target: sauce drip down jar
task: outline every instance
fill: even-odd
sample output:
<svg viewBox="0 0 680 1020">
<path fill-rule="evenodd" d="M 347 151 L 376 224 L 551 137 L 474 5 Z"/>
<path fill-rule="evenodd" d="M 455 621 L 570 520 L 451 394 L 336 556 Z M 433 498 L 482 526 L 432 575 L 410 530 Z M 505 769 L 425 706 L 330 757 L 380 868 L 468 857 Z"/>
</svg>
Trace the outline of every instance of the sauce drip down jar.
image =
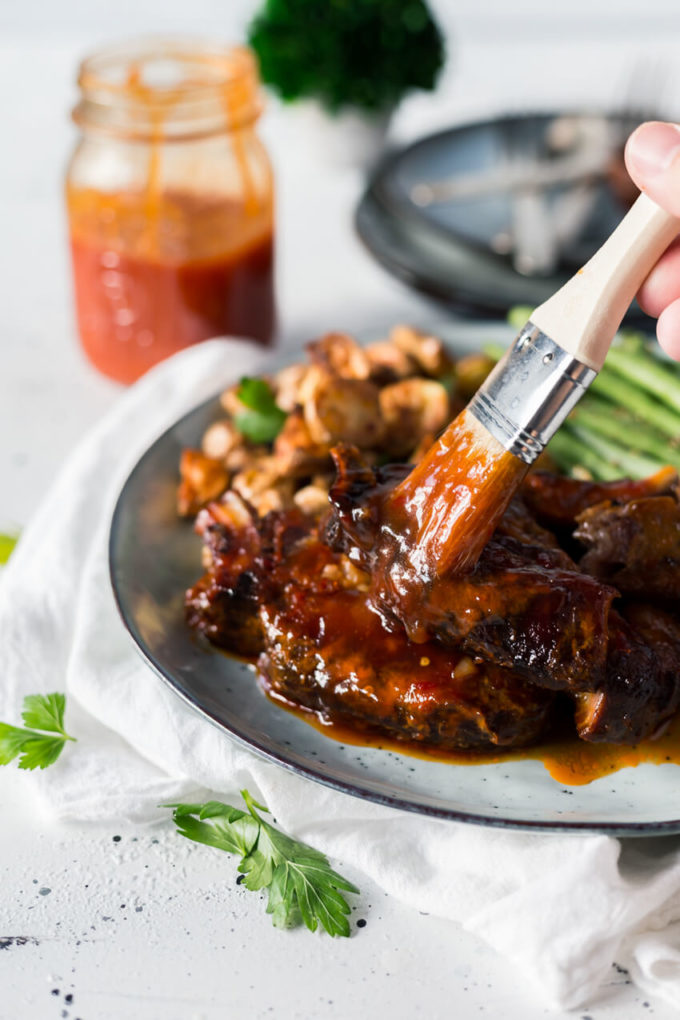
<svg viewBox="0 0 680 1020">
<path fill-rule="evenodd" d="M 123 382 L 132 382 L 155 363 L 187 346 L 216 335 L 232 334 L 270 343 L 275 325 L 273 278 L 273 187 L 270 163 L 254 127 L 261 110 L 256 65 L 251 52 L 241 48 L 225 49 L 195 42 L 153 41 L 109 48 L 83 61 L 79 71 L 80 100 L 72 116 L 82 132 L 67 170 L 66 193 L 78 327 L 85 353 L 101 372 Z"/>
</svg>

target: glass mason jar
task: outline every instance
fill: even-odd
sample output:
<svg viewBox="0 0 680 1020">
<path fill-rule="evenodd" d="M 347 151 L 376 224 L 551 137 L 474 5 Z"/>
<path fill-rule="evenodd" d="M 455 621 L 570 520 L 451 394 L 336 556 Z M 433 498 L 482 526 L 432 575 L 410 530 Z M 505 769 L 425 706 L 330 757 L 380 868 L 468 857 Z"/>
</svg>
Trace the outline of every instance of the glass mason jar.
<svg viewBox="0 0 680 1020">
<path fill-rule="evenodd" d="M 83 61 L 79 71 L 80 100 L 72 116 L 82 132 L 67 170 L 66 191 L 78 327 L 84 350 L 97 369 L 120 381 L 131 382 L 160 360 L 189 345 L 216 335 L 239 335 L 269 344 L 275 329 L 273 274 L 273 186 L 270 162 L 254 128 L 261 110 L 256 63 L 250 51 L 240 48 L 227 49 L 190 41 L 151 40 L 111 47 Z"/>
</svg>

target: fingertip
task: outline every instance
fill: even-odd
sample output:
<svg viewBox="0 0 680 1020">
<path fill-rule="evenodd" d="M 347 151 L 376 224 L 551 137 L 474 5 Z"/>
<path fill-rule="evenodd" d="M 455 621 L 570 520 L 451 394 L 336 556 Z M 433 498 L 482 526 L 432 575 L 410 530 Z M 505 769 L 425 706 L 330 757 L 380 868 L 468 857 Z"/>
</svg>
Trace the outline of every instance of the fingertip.
<svg viewBox="0 0 680 1020">
<path fill-rule="evenodd" d="M 669 122 L 649 121 L 638 126 L 628 139 L 625 147 L 624 156 L 627 167 L 634 177 L 645 181 L 664 173 L 674 161 L 680 151 L 680 126 Z"/>
<path fill-rule="evenodd" d="M 625 146 L 624 157 L 626 168 L 631 178 L 638 188 L 645 192 L 655 201 L 674 215 L 680 216 L 680 126 L 669 122 L 651 121 L 642 124 L 631 134 Z"/>
<path fill-rule="evenodd" d="M 659 344 L 666 354 L 675 360 L 680 362 L 680 299 L 676 299 L 660 314 L 657 324 L 657 336 Z"/>
</svg>

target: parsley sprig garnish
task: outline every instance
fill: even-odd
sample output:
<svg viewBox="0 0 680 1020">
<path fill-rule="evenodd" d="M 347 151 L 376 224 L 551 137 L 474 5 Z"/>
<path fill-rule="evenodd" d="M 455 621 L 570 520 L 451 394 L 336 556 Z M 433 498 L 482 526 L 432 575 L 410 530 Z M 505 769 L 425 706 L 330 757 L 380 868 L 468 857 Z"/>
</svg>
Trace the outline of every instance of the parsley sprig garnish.
<svg viewBox="0 0 680 1020">
<path fill-rule="evenodd" d="M 286 413 L 276 404 L 273 391 L 268 383 L 261 378 L 243 377 L 236 394 L 239 401 L 247 409 L 234 415 L 234 424 L 237 430 L 248 439 L 256 443 L 267 443 L 273 441 L 280 431 L 286 419 Z"/>
<path fill-rule="evenodd" d="M 290 837 L 262 818 L 259 812 L 268 812 L 268 808 L 254 800 L 247 790 L 242 790 L 247 812 L 218 801 L 201 804 L 169 804 L 178 830 L 185 838 L 241 856 L 238 869 L 248 890 L 268 890 L 267 910 L 276 927 L 293 927 L 303 922 L 310 931 L 316 931 L 319 924 L 332 936 L 350 936 L 348 917 L 351 908 L 339 890 L 359 894 L 358 888 L 331 868 L 325 855 L 306 844 Z M 75 740 L 64 729 L 66 698 L 62 693 L 25 696 L 22 717 L 25 728 L 0 723 L 0 765 L 7 765 L 17 758 L 20 769 L 46 768 L 58 759 L 66 742 Z"/>
<path fill-rule="evenodd" d="M 351 909 L 339 890 L 358 894 L 359 889 L 331 868 L 325 855 L 309 846 L 288 836 L 264 820 L 257 811 L 269 812 L 267 808 L 254 800 L 246 789 L 241 794 L 248 810 L 243 811 L 221 802 L 213 801 L 202 804 L 184 804 L 164 805 L 174 809 L 173 817 L 179 831 L 185 838 L 242 856 L 237 869 L 244 875 L 243 883 L 250 891 L 268 889 L 267 913 L 272 915 L 273 924 L 278 927 L 292 927 L 302 922 L 312 931 L 316 931 L 319 923 L 331 936 L 349 936 L 350 930 L 347 915 Z"/>
<path fill-rule="evenodd" d="M 67 741 L 76 741 L 64 730 L 65 695 L 60 692 L 46 695 L 30 695 L 25 697 L 22 718 L 26 728 L 17 727 L 4 723 L 0 723 L 0 765 L 7 765 L 19 756 L 18 767 L 24 769 L 46 768 L 58 759 Z"/>
</svg>

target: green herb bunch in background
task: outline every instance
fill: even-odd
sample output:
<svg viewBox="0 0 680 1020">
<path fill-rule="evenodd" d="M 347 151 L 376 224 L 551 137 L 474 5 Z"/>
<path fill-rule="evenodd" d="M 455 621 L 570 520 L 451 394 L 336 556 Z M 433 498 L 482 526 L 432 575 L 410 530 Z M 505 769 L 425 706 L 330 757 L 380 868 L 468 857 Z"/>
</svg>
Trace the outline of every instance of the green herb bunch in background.
<svg viewBox="0 0 680 1020">
<path fill-rule="evenodd" d="M 349 106 L 371 113 L 392 109 L 411 89 L 433 89 L 444 60 L 444 46 L 441 34 L 423 0 L 267 0 L 250 26 L 248 40 L 259 60 L 262 80 L 285 100 L 314 98 L 331 114 Z"/>
</svg>

